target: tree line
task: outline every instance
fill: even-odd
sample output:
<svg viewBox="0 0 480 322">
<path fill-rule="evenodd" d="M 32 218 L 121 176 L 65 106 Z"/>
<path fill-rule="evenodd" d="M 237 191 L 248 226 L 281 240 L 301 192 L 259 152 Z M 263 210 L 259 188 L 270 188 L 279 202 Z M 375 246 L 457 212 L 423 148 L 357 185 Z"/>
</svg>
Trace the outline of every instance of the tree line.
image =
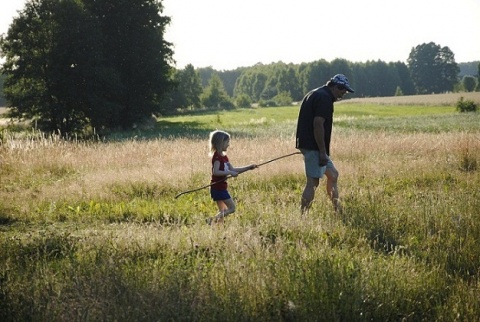
<svg viewBox="0 0 480 322">
<path fill-rule="evenodd" d="M 450 49 L 431 42 L 413 47 L 406 63 L 400 62 L 369 61 L 365 62 L 351 62 L 344 59 L 336 59 L 330 62 L 323 59 L 309 63 L 291 64 L 280 62 L 265 65 L 260 63 L 250 67 L 243 67 L 227 71 L 217 71 L 210 67 L 196 69 L 191 65 L 187 65 L 184 69 L 176 71 L 174 76 L 177 86 L 170 105 L 174 109 L 188 109 L 204 107 L 247 107 L 254 103 L 263 106 L 288 105 L 296 101 L 300 101 L 305 93 L 314 88 L 325 84 L 334 74 L 341 73 L 347 76 L 356 92 L 348 95 L 352 97 L 373 97 L 407 95 L 480 90 L 477 79 L 480 72 L 480 62 L 477 62 L 478 71 L 477 76 L 465 75 L 459 79 L 459 68 Z"/>
<path fill-rule="evenodd" d="M 297 64 L 276 63 L 262 64 L 225 71 L 217 71 L 212 68 L 196 68 L 191 64 L 182 69 L 174 68 L 173 45 L 164 39 L 165 29 L 171 19 L 163 15 L 162 0 L 28 0 L 18 17 L 14 19 L 7 34 L 0 37 L 0 53 L 5 59 L 2 69 L 3 95 L 10 109 L 10 116 L 16 118 L 35 119 L 40 129 L 64 133 L 79 132 L 89 128 L 98 132 L 131 128 L 152 116 L 171 114 L 184 110 L 207 108 L 228 109 L 238 107 L 287 105 L 300 100 L 306 92 L 325 83 L 333 74 L 342 73 L 348 77 L 356 92 L 348 97 L 366 97 L 438 93 L 459 90 L 478 90 L 480 81 L 476 77 L 468 75 L 459 80 L 459 68 L 450 49 L 431 42 L 418 45 L 411 50 L 407 63 L 399 62 L 368 61 L 361 63 L 338 59 L 329 62 L 323 59 L 312 62 Z"/>
</svg>

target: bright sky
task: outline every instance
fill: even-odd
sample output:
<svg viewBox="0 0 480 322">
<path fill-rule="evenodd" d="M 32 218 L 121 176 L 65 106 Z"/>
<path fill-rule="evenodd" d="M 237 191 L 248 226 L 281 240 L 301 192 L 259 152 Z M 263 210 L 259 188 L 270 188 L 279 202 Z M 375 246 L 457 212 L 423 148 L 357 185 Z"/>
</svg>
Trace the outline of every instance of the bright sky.
<svg viewBox="0 0 480 322">
<path fill-rule="evenodd" d="M 210 66 L 217 70 L 227 70 L 254 65 L 259 62 L 266 64 L 280 61 L 287 63 L 311 62 L 322 58 L 330 61 L 336 58 L 343 58 L 353 62 L 364 62 L 368 60 L 381 60 L 387 62 L 406 61 L 412 48 L 423 43 L 433 42 L 441 46 L 448 46 L 454 54 L 457 63 L 480 60 L 480 0 L 405 0 L 399 1 L 377 0 L 350 0 L 336 1 L 302 0 L 163 0 L 164 14 L 171 17 L 172 21 L 165 35 L 166 40 L 174 44 L 174 58 L 179 69 L 190 63 L 196 68 Z M 13 18 L 24 6 L 25 0 L 0 0 L 0 34 L 7 31 Z"/>
</svg>

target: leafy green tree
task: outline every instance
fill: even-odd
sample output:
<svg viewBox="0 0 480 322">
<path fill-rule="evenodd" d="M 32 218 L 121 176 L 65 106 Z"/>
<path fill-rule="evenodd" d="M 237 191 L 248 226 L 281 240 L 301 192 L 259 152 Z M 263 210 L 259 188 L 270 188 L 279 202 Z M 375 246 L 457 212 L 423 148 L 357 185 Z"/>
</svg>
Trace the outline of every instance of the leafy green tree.
<svg viewBox="0 0 480 322">
<path fill-rule="evenodd" d="M 6 101 L 4 97 L 3 88 L 5 77 L 4 75 L 0 74 L 0 107 L 2 107 L 6 105 Z"/>
<path fill-rule="evenodd" d="M 174 75 L 175 88 L 172 92 L 172 99 L 171 104 L 173 108 L 185 109 L 188 108 L 200 108 L 201 104 L 200 97 L 203 91 L 200 78 L 198 73 L 190 63 L 182 70 L 178 70 Z"/>
<path fill-rule="evenodd" d="M 354 88 L 355 89 L 355 93 L 353 94 L 349 93 L 347 97 L 352 97 L 353 95 L 356 97 L 367 97 L 372 96 L 370 92 L 371 88 L 369 84 L 369 78 L 366 72 L 365 71 L 366 67 L 366 63 L 356 63 L 352 65 L 352 73 L 354 76 L 356 84 Z"/>
<path fill-rule="evenodd" d="M 244 70 L 238 79 L 237 79 L 234 91 L 234 96 L 237 97 L 241 95 L 245 95 L 249 96 L 251 101 L 258 102 L 263 91 L 265 87 L 268 77 L 263 70 L 264 69 L 257 66 L 249 69 Z"/>
<path fill-rule="evenodd" d="M 480 62 L 478 65 L 478 69 L 477 76 L 478 76 L 477 81 L 476 91 L 480 91 Z"/>
<path fill-rule="evenodd" d="M 399 81 L 398 85 L 402 91 L 403 95 L 414 95 L 416 91 L 415 86 L 412 80 L 408 67 L 405 63 L 401 62 L 393 62 L 395 63 L 390 63 L 389 65 L 396 69 L 398 76 L 398 81 Z"/>
<path fill-rule="evenodd" d="M 457 82 L 457 76 L 459 72 L 459 67 L 455 61 L 453 52 L 447 47 L 442 47 L 432 42 L 419 45 L 411 50 L 408 60 L 408 64 L 412 79 L 415 84 L 417 92 L 421 94 L 430 93 L 440 93 L 452 90 Z"/>
<path fill-rule="evenodd" d="M 214 73 L 211 78 L 207 87 L 204 91 L 201 97 L 201 101 L 204 106 L 211 108 L 224 108 L 229 109 L 235 107 L 225 90 L 222 82 L 218 74 Z"/>
<path fill-rule="evenodd" d="M 104 64 L 113 71 L 118 82 L 108 93 L 119 111 L 114 118 L 114 123 L 108 125 L 113 127 L 118 125 L 122 128 L 128 128 L 144 119 L 160 112 L 162 100 L 171 89 L 172 85 L 171 79 L 172 69 L 170 65 L 173 53 L 170 47 L 172 45 L 164 39 L 165 28 L 170 23 L 170 18 L 159 15 L 164 10 L 161 1 L 155 0 L 82 0 L 88 12 L 95 17 L 101 27 L 102 39 L 101 45 L 104 55 Z"/>
<path fill-rule="evenodd" d="M 395 93 L 394 97 L 395 96 L 402 96 L 404 95 L 402 90 L 400 86 L 397 86 Z"/>
<path fill-rule="evenodd" d="M 253 100 L 257 101 L 259 100 L 268 80 L 268 76 L 263 72 L 260 71 L 255 74 L 253 80 L 252 87 L 251 96 Z"/>
<path fill-rule="evenodd" d="M 383 61 L 377 60 L 379 61 L 368 61 L 365 63 L 361 63 L 359 67 L 354 69 L 355 71 L 355 75 L 362 75 L 360 76 L 355 76 L 362 80 L 361 82 L 355 81 L 359 85 L 355 88 L 358 93 L 368 93 L 368 96 L 380 97 L 381 96 L 393 96 L 399 83 L 399 77 L 396 69 Z"/>
<path fill-rule="evenodd" d="M 7 35 L 0 40 L 1 53 L 6 59 L 2 72 L 6 75 L 5 94 L 14 117 L 38 118 L 41 129 L 66 133 L 83 129 L 88 124 L 98 129 L 122 127 L 126 128 L 158 111 L 162 98 L 171 85 L 169 64 L 172 53 L 168 43 L 163 40 L 164 29 L 169 19 L 158 15 L 162 8 L 160 2 L 153 0 L 29 0 L 25 8 L 13 22 Z"/>
<path fill-rule="evenodd" d="M 263 100 L 270 100 L 278 94 L 277 84 L 277 80 L 276 78 L 268 77 L 264 88 L 260 95 L 260 99 Z"/>
<path fill-rule="evenodd" d="M 246 68 L 242 67 L 234 70 L 217 72 L 222 81 L 222 82 L 227 93 L 230 97 L 234 97 L 234 90 L 237 79 L 238 79 L 242 72 L 242 71 Z"/>
<path fill-rule="evenodd" d="M 471 75 L 477 77 L 478 77 L 478 66 L 480 63 L 480 61 L 473 61 L 469 62 L 457 63 L 460 69 L 459 76 L 462 77 L 466 75 Z"/>
<path fill-rule="evenodd" d="M 290 95 L 300 99 L 303 95 L 297 74 L 296 69 L 292 64 L 287 65 L 286 63 L 279 62 L 263 67 L 269 70 L 266 72 L 267 78 L 264 88 L 261 94 L 261 98 L 265 100 L 269 100 L 278 95 L 279 93 L 286 92 L 290 93 Z"/>
<path fill-rule="evenodd" d="M 290 104 L 293 96 L 296 100 L 300 100 L 303 96 L 303 94 L 301 90 L 301 86 L 299 80 L 296 70 L 292 65 L 279 64 L 275 70 L 276 71 L 272 77 L 272 78 L 276 78 L 276 83 L 277 95 L 283 93 L 289 93 L 290 99 Z"/>
<path fill-rule="evenodd" d="M 203 91 L 203 87 L 201 85 L 201 81 L 199 76 L 192 65 L 188 64 L 183 71 L 181 81 L 183 89 L 187 102 L 188 106 L 192 106 L 193 108 L 197 108 L 201 107 L 200 97 Z"/>
<path fill-rule="evenodd" d="M 322 59 L 322 60 L 311 62 L 313 63 L 306 64 L 306 66 L 299 71 L 299 78 L 301 83 L 303 95 L 309 91 L 317 87 L 324 85 L 333 75 L 331 75 L 330 64 L 326 60 Z"/>
<path fill-rule="evenodd" d="M 234 90 L 234 97 L 238 97 L 244 95 L 248 96 L 251 100 L 256 101 L 255 97 L 252 94 L 252 86 L 254 74 L 251 69 L 249 69 L 244 72 L 237 78 Z"/>
<path fill-rule="evenodd" d="M 232 97 L 236 94 L 234 92 L 236 83 L 238 79 L 242 73 L 245 69 L 244 67 L 238 68 L 234 70 L 227 70 L 219 71 L 215 70 L 211 67 L 205 67 L 197 69 L 200 76 L 201 81 L 203 88 L 207 87 L 209 82 L 211 78 L 214 73 L 218 74 L 218 75 L 222 81 L 225 90 L 230 97 Z"/>
<path fill-rule="evenodd" d="M 476 84 L 477 81 L 475 77 L 467 75 L 465 75 L 462 80 L 462 84 L 465 91 L 467 92 L 471 92 L 475 90 Z"/>
<path fill-rule="evenodd" d="M 25 8 L 13 22 L 6 37 L 2 37 L 1 44 L 2 54 L 7 58 L 3 66 L 3 72 L 6 76 L 5 87 L 5 97 L 12 108 L 10 113 L 12 117 L 38 118 L 40 128 L 49 131 L 58 131 L 64 133 L 76 130 L 83 127 L 88 110 L 88 95 L 87 97 L 89 67 L 85 65 L 84 61 L 93 60 L 96 53 L 92 48 L 96 39 L 95 24 L 87 17 L 83 16 L 81 6 L 75 0 L 66 0 L 61 2 L 53 0 L 34 0 L 26 3 Z M 91 39 L 85 36 L 91 34 Z"/>
<path fill-rule="evenodd" d="M 198 71 L 201 81 L 203 89 L 207 87 L 209 82 L 212 77 L 212 75 L 216 73 L 218 74 L 218 72 L 211 67 L 203 67 L 205 68 L 200 68 L 196 70 Z"/>
<path fill-rule="evenodd" d="M 330 63 L 323 59 L 309 63 L 304 63 L 297 65 L 278 63 L 266 65 L 260 64 L 244 69 L 237 80 L 234 91 L 235 97 L 242 94 L 249 95 L 252 101 L 270 105 L 278 94 L 286 91 L 294 101 L 301 100 L 304 94 L 310 90 L 323 85 L 336 73 L 345 73 L 349 79 L 356 91 L 347 97 L 386 96 L 392 96 L 399 92 L 398 87 L 404 95 L 411 95 L 417 93 L 407 65 L 401 62 L 391 63 L 386 63 L 382 61 L 371 61 L 364 63 L 351 63 L 344 59 L 336 59 Z"/>
</svg>

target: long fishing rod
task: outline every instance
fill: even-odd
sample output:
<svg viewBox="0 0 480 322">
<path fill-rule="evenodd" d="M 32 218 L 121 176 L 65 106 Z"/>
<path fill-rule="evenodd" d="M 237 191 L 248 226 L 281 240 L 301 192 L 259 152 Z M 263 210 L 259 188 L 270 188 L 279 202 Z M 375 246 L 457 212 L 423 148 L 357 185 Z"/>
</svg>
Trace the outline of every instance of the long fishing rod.
<svg viewBox="0 0 480 322">
<path fill-rule="evenodd" d="M 204 189 L 216 184 L 224 181 L 227 179 L 232 177 L 232 175 L 228 175 L 223 179 L 209 184 L 198 188 L 182 192 L 176 195 L 175 198 L 176 199 L 182 195 L 190 193 Z M 301 153 L 302 152 L 296 152 L 292 153 L 275 158 L 259 164 L 257 164 L 257 167 L 259 167 L 275 161 Z"/>
</svg>

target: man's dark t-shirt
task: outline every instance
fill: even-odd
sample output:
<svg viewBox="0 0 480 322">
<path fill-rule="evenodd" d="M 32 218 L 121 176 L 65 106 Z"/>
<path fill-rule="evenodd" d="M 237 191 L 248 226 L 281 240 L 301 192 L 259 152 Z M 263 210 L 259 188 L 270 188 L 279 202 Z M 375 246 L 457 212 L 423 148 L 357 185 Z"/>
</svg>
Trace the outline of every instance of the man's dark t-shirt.
<svg viewBox="0 0 480 322">
<path fill-rule="evenodd" d="M 318 146 L 315 140 L 313 123 L 314 117 L 319 116 L 325 119 L 324 126 L 324 138 L 326 151 L 327 155 L 330 155 L 330 144 L 333 122 L 334 103 L 335 98 L 329 88 L 325 85 L 315 89 L 306 94 L 302 102 L 298 118 L 296 137 L 296 149 L 319 150 Z"/>
</svg>

